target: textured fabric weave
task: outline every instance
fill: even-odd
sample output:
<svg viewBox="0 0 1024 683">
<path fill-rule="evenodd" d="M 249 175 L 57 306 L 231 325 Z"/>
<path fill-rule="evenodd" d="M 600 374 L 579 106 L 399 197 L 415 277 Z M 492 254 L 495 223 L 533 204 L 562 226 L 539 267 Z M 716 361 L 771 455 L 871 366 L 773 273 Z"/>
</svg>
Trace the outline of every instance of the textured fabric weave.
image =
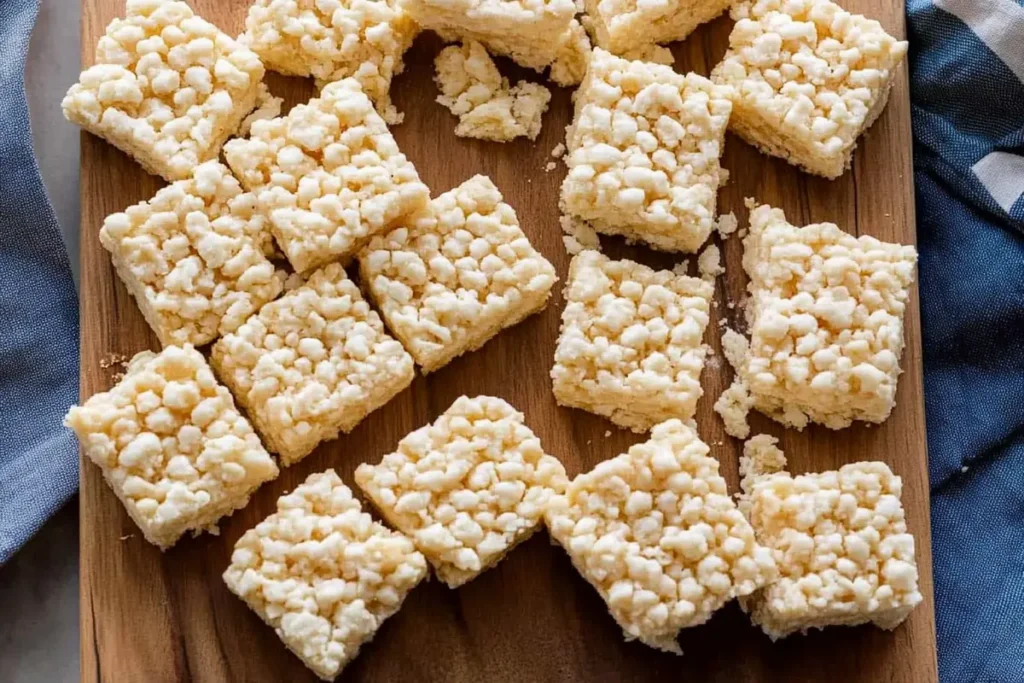
<svg viewBox="0 0 1024 683">
<path fill-rule="evenodd" d="M 35 162 L 24 87 L 24 67 L 31 29 L 38 9 L 37 0 L 0 0 L 0 565 L 7 560 L 78 488 L 78 446 L 72 434 L 61 426 L 62 417 L 78 395 L 78 305 L 64 244 Z"/>
</svg>

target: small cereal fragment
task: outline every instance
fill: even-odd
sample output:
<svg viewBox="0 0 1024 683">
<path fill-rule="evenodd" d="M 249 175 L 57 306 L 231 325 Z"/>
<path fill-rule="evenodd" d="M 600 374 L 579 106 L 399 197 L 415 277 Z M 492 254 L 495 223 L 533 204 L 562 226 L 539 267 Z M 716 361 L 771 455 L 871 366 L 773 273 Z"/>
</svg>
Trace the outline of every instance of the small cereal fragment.
<svg viewBox="0 0 1024 683">
<path fill-rule="evenodd" d="M 65 118 L 118 147 L 137 161 L 146 171 L 172 181 L 188 178 L 197 165 L 218 158 L 222 146 L 254 108 L 265 69 L 257 55 L 198 16 L 183 2 L 168 0 L 127 0 L 125 18 L 112 21 L 95 49 L 95 65 L 86 69 L 61 104 Z"/>
<path fill-rule="evenodd" d="M 557 163 L 554 161 L 548 161 L 545 165 L 544 169 L 546 173 L 553 171 L 557 168 Z"/>
<path fill-rule="evenodd" d="M 729 495 L 718 464 L 693 428 L 676 419 L 655 426 L 649 440 L 573 479 L 564 495 L 552 497 L 545 518 L 552 537 L 565 548 L 578 572 L 597 589 L 628 640 L 637 639 L 654 648 L 681 654 L 676 638 L 680 629 L 702 624 L 729 600 L 750 594 L 776 577 L 775 563 L 768 550 L 757 543 L 754 532 Z"/>
<path fill-rule="evenodd" d="M 523 415 L 501 399 L 483 396 L 470 399 L 463 396 L 433 423 L 413 432 L 400 441 L 397 451 L 385 456 L 378 465 L 361 464 L 355 473 L 358 484 L 390 524 L 409 535 L 434 568 L 437 576 L 452 589 L 464 584 L 499 562 L 513 547 L 530 537 L 540 526 L 551 496 L 564 492 L 568 480 L 559 459 L 546 454 L 532 431 L 523 422 Z"/>
<path fill-rule="evenodd" d="M 733 87 L 735 109 L 729 124 L 731 130 L 766 154 L 780 157 L 808 172 L 830 178 L 838 177 L 850 166 L 853 150 L 860 135 L 875 121 L 885 107 L 897 67 L 906 55 L 908 43 L 889 36 L 877 21 L 847 12 L 830 0 L 749 0 L 737 3 L 731 11 L 736 23 L 730 36 L 730 49 L 712 72 L 712 81 Z"/>
<path fill-rule="evenodd" d="M 105 479 L 149 542 L 164 550 L 174 545 L 185 532 L 216 532 L 219 519 L 246 505 L 252 492 L 266 481 L 276 478 L 279 470 L 246 419 L 238 412 L 228 390 L 217 383 L 203 356 L 190 345 L 166 347 L 159 355 L 146 351 L 135 356 L 129 364 L 125 376 L 111 390 L 93 395 L 83 406 L 71 407 L 63 423 L 76 432 L 85 455 L 101 468 Z"/>
<path fill-rule="evenodd" d="M 391 330 L 426 373 L 437 370 L 464 353 L 474 350 L 499 333 L 545 307 L 557 278 L 554 267 L 534 249 L 520 227 L 515 213 L 490 179 L 479 174 L 431 202 L 431 216 L 423 217 L 410 227 L 400 227 L 374 238 L 359 258 L 361 280 Z"/>
<path fill-rule="evenodd" d="M 551 150 L 551 156 L 556 159 L 559 159 L 563 157 L 566 151 L 566 147 L 564 143 L 559 143 Z"/>
<path fill-rule="evenodd" d="M 573 19 L 567 32 L 563 35 L 561 44 L 555 60 L 550 67 L 549 78 L 558 85 L 565 87 L 570 87 L 578 85 L 584 77 L 589 61 L 591 50 L 591 43 L 586 31 L 577 19 Z"/>
<path fill-rule="evenodd" d="M 919 589 L 913 536 L 908 533 L 901 499 L 901 480 L 883 462 L 862 462 L 846 465 L 837 471 L 800 475 L 777 471 L 786 461 L 771 437 L 760 436 L 747 443 L 743 465 L 750 520 L 759 542 L 770 549 L 778 568 L 779 578 L 740 601 L 755 623 L 774 640 L 814 628 L 871 623 L 888 631 L 898 626 L 923 599 Z"/>
<path fill-rule="evenodd" d="M 221 163 L 212 160 L 195 168 L 192 177 L 161 189 L 154 197 L 106 218 L 98 236 L 102 244 L 109 251 L 118 274 L 136 300 L 143 315 L 163 345 L 190 343 L 199 346 L 213 341 L 217 336 L 233 331 L 264 304 L 281 293 L 285 277 L 264 255 L 275 252 L 265 216 L 258 210 L 255 195 L 243 191 L 239 183 Z"/>
<path fill-rule="evenodd" d="M 244 119 L 240 125 L 237 135 L 241 137 L 245 137 L 249 135 L 253 124 L 257 121 L 274 119 L 282 115 L 281 114 L 284 102 L 283 98 L 274 96 L 269 89 L 264 83 L 260 83 L 258 96 L 256 103 L 256 108 Z"/>
<path fill-rule="evenodd" d="M 698 270 L 702 279 L 709 280 L 713 280 L 718 276 L 725 273 L 725 269 L 721 263 L 721 256 L 719 248 L 715 244 L 710 244 L 698 255 L 697 260 Z"/>
<path fill-rule="evenodd" d="M 643 0 L 586 0 L 585 4 L 588 17 L 592 24 L 596 45 L 617 54 L 624 54 L 657 48 L 653 43 L 666 43 L 683 40 L 698 26 L 713 19 L 728 9 L 731 0 L 663 0 L 659 2 L 647 2 Z"/>
<path fill-rule="evenodd" d="M 398 0 L 257 0 L 250 8 L 242 40 L 256 52 L 269 69 L 288 75 L 315 78 L 320 85 L 351 77 L 359 82 L 364 93 L 372 100 L 387 123 L 396 124 L 403 120 L 388 97 L 392 79 L 404 70 L 403 55 L 418 33 L 418 26 L 399 6 Z"/>
<path fill-rule="evenodd" d="M 738 227 L 738 221 L 734 213 L 732 212 L 726 214 L 720 215 L 716 224 L 717 230 L 722 238 L 724 239 L 735 232 Z"/>
<path fill-rule="evenodd" d="M 304 273 L 334 261 L 348 261 L 370 237 L 423 210 L 429 202 L 429 190 L 420 180 L 414 165 L 401 153 L 383 119 L 376 113 L 356 80 L 346 79 L 326 85 L 319 97 L 293 108 L 286 116 L 254 123 L 249 138 L 232 140 L 224 147 L 227 162 L 246 188 L 256 194 L 262 210 L 270 214 L 272 232 L 295 270 Z"/>
<path fill-rule="evenodd" d="M 704 243 L 714 227 L 717 191 L 723 180 L 720 157 L 731 106 L 728 91 L 695 74 L 681 75 L 668 66 L 622 59 L 600 49 L 594 49 L 585 80 L 576 94 L 575 117 L 567 132 L 569 171 L 562 185 L 561 200 L 564 212 L 589 221 L 599 233 L 624 235 L 629 241 L 642 241 L 660 250 L 694 252 Z"/>
<path fill-rule="evenodd" d="M 600 251 L 601 247 L 599 237 L 594 229 L 586 223 L 570 216 L 561 216 L 559 220 L 563 233 L 563 242 L 569 255 L 575 255 L 586 249 Z"/>
<path fill-rule="evenodd" d="M 675 64 L 675 58 L 670 49 L 663 46 L 652 44 L 647 44 L 621 53 L 622 57 L 629 60 L 641 61 L 671 66 Z"/>
<path fill-rule="evenodd" d="M 743 455 L 739 458 L 740 492 L 737 496 L 737 503 L 740 510 L 749 518 L 750 510 L 750 495 L 756 482 L 763 478 L 786 469 L 787 461 L 783 451 L 777 446 L 779 439 L 766 434 L 759 434 L 746 441 L 743 446 Z"/>
<path fill-rule="evenodd" d="M 277 499 L 277 511 L 249 530 L 238 540 L 223 578 L 229 589 L 248 604 L 278 635 L 285 645 L 324 681 L 332 681 L 374 635 L 385 620 L 398 612 L 405 598 L 427 575 L 427 563 L 408 537 L 385 528 L 366 513 L 332 468 L 322 473 L 311 475 L 292 492 Z"/>
<path fill-rule="evenodd" d="M 367 415 L 410 385 L 414 375 L 413 360 L 397 341 L 386 334 L 378 314 L 371 309 L 339 264 L 332 264 L 312 274 L 306 283 L 260 309 L 234 332 L 222 337 L 212 348 L 211 364 L 245 409 L 271 450 L 278 453 L 284 466 L 297 462 L 324 441 L 350 431 Z"/>
<path fill-rule="evenodd" d="M 551 374 L 555 398 L 560 405 L 579 408 L 604 416 L 617 425 L 642 433 L 663 420 L 672 418 L 691 419 L 702 391 L 699 380 L 707 349 L 701 340 L 709 320 L 710 299 L 713 292 L 711 283 L 665 271 L 657 271 L 628 260 L 614 261 L 593 250 L 584 250 L 573 258 L 565 291 L 566 304 Z"/>
<path fill-rule="evenodd" d="M 754 402 L 748 391 L 745 383 L 737 378 L 720 396 L 713 407 L 723 420 L 726 433 L 738 439 L 745 439 L 749 434 L 750 429 L 747 419 Z"/>
</svg>

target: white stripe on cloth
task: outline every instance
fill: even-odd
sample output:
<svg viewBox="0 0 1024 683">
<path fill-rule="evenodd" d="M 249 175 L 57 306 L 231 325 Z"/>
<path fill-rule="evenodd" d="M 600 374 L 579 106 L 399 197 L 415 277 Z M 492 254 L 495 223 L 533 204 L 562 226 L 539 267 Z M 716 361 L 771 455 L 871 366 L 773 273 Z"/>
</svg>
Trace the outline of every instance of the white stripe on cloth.
<svg viewBox="0 0 1024 683">
<path fill-rule="evenodd" d="M 1024 192 L 1024 157 L 1001 151 L 994 151 L 985 156 L 972 166 L 972 171 L 1000 206 L 1008 213 L 1016 201 Z"/>
<path fill-rule="evenodd" d="M 993 51 L 1020 80 L 1024 81 L 1024 8 L 1013 0 L 933 0 L 933 4 L 960 19 Z"/>
</svg>

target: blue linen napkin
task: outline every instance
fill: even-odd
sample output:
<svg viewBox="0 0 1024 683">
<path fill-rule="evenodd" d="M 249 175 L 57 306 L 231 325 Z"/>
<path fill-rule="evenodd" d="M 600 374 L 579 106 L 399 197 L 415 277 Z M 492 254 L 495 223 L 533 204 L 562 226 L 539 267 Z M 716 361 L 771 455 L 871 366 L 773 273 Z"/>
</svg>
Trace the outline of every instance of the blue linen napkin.
<svg viewBox="0 0 1024 683">
<path fill-rule="evenodd" d="M 24 67 L 30 34 L 38 9 L 38 0 L 0 0 L 0 564 L 4 563 L 78 488 L 78 446 L 72 434 L 61 426 L 62 416 L 78 397 L 78 305 L 66 251 L 34 157 L 24 85 Z"/>
</svg>

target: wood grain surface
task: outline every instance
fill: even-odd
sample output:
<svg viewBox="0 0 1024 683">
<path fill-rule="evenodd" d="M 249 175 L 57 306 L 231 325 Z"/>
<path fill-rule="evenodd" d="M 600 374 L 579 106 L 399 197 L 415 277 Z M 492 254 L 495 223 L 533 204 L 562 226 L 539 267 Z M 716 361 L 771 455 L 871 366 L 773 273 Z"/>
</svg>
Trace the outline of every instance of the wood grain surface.
<svg viewBox="0 0 1024 683">
<path fill-rule="evenodd" d="M 896 409 L 885 425 L 833 431 L 815 427 L 799 433 L 753 415 L 753 429 L 779 435 L 794 471 L 819 471 L 862 459 L 884 459 L 903 478 L 906 513 L 915 538 L 924 601 L 894 633 L 868 627 L 838 628 L 772 643 L 731 603 L 704 626 L 681 632 L 682 658 L 625 641 L 596 592 L 574 571 L 566 554 L 541 532 L 483 575 L 455 592 L 434 581 L 421 585 L 339 679 L 347 681 L 402 682 L 687 680 L 721 682 L 804 681 L 937 682 L 929 528 L 929 514 L 918 307 L 916 292 L 906 317 L 907 347 Z M 268 627 L 225 587 L 220 577 L 238 536 L 274 510 L 276 499 L 310 474 L 333 466 L 350 486 L 358 463 L 379 460 L 408 432 L 432 420 L 461 394 L 501 396 L 523 411 L 548 452 L 559 457 L 573 476 L 643 440 L 589 413 L 556 407 L 548 380 L 563 302 L 560 292 L 544 311 L 413 386 L 366 419 L 352 434 L 326 444 L 256 492 L 248 506 L 222 522 L 220 535 L 184 539 L 165 554 L 145 542 L 93 464 L 83 461 L 81 472 L 81 680 L 117 683 L 315 681 Z M 393 85 L 393 98 L 407 118 L 393 133 L 435 195 L 480 172 L 489 175 L 517 211 L 524 230 L 565 279 L 568 263 L 558 223 L 557 196 L 564 167 L 544 172 L 571 113 L 569 90 L 557 88 L 539 140 L 499 144 L 455 138 L 455 119 L 435 101 L 432 60 L 442 44 L 425 33 L 407 55 L 408 69 Z M 794 223 L 830 220 L 850 231 L 906 243 L 915 243 L 907 66 L 900 70 L 887 110 L 860 143 L 852 172 L 833 182 L 809 177 L 780 161 L 766 158 L 730 135 L 722 163 L 732 174 L 718 201 L 722 212 L 734 211 L 746 226 L 745 196 L 782 207 Z M 105 216 L 149 197 L 163 184 L 107 143 L 83 133 L 81 163 L 81 398 L 111 387 L 115 368 L 105 368 L 104 358 L 160 347 L 99 243 L 97 233 Z M 734 237 L 723 246 L 728 275 L 719 279 L 708 340 L 716 350 L 700 378 L 705 392 L 698 409 L 699 430 L 735 491 L 739 442 L 727 436 L 711 405 L 732 378 L 720 351 L 718 318 L 739 325 L 739 302 L 745 287 L 739 240 Z M 723 16 L 674 47 L 677 70 L 707 74 L 724 52 L 732 22 Z M 83 64 L 91 65 L 93 48 L 108 21 L 123 12 L 124 0 L 83 0 Z M 241 31 L 248 0 L 191 0 L 196 11 L 231 35 Z M 894 35 L 905 35 L 901 0 L 844 0 L 846 8 L 875 17 Z M 603 237 L 608 252 L 662 267 L 679 260 Z M 312 83 L 269 75 L 270 87 L 291 105 L 312 96 Z M 539 77 L 501 60 L 500 68 L 513 79 Z"/>
</svg>

